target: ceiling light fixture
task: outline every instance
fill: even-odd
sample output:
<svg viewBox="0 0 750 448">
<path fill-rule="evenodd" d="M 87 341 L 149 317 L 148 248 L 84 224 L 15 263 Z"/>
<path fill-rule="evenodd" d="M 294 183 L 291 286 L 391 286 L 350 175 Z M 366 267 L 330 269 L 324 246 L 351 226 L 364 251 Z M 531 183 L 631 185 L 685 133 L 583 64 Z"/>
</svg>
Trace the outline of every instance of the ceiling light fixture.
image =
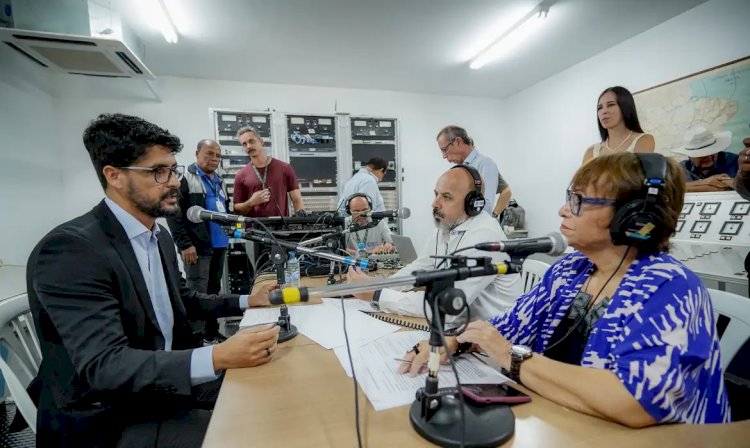
<svg viewBox="0 0 750 448">
<path fill-rule="evenodd" d="M 556 0 L 544 0 L 533 8 L 525 15 L 496 39 L 476 54 L 470 61 L 469 67 L 472 69 L 479 69 L 489 62 L 506 55 L 517 46 L 544 23 L 549 11 L 550 6 Z"/>
<path fill-rule="evenodd" d="M 146 14 L 150 19 L 153 26 L 161 32 L 167 42 L 173 44 L 177 43 L 178 37 L 176 30 L 163 0 L 146 0 L 141 3 L 147 9 Z"/>
</svg>

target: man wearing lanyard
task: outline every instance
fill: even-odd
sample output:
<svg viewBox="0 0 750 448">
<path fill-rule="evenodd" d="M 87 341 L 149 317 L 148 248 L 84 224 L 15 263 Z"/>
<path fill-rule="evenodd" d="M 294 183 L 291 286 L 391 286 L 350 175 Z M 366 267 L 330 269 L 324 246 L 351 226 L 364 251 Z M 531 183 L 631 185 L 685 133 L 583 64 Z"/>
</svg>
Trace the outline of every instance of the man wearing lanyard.
<svg viewBox="0 0 750 448">
<path fill-rule="evenodd" d="M 300 189 L 295 172 L 291 165 L 267 155 L 265 151 L 263 138 L 251 127 L 243 127 L 238 130 L 237 137 L 246 152 L 251 157 L 251 162 L 237 173 L 235 177 L 233 196 L 235 213 L 253 217 L 289 216 L 289 205 L 288 198 L 290 198 L 296 215 L 304 215 L 304 207 Z"/>
<path fill-rule="evenodd" d="M 355 255 L 360 242 L 365 243 L 365 249 L 370 253 L 390 253 L 395 251 L 387 219 L 383 219 L 374 227 L 350 233 L 346 239 L 346 252 Z M 346 200 L 342 201 L 345 205 L 345 210 L 347 214 L 351 215 L 352 224 L 360 226 L 364 226 L 372 220 L 363 214 L 371 210 L 372 199 L 363 193 L 355 193 Z"/>
<path fill-rule="evenodd" d="M 219 225 L 213 222 L 192 223 L 186 217 L 187 209 L 196 205 L 212 211 L 226 212 L 228 208 L 227 194 L 220 167 L 221 149 L 216 141 L 205 139 L 198 143 L 196 153 L 196 162 L 188 166 L 184 176 L 180 183 L 180 214 L 167 220 L 176 245 L 181 251 L 188 287 L 193 290 L 201 293 L 216 294 L 220 292 L 225 257 L 229 239 Z M 216 318 L 206 315 L 202 338 L 208 343 L 220 339 Z"/>
</svg>

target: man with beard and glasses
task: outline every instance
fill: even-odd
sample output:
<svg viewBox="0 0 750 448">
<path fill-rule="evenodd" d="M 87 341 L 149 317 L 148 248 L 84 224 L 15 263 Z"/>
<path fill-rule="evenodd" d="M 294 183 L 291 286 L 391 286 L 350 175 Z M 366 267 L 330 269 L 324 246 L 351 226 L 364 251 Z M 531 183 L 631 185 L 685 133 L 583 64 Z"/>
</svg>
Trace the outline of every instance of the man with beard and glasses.
<svg viewBox="0 0 750 448">
<path fill-rule="evenodd" d="M 84 132 L 83 139 L 106 197 L 91 211 L 51 230 L 32 251 L 27 268 L 27 285 L 30 307 L 41 345 L 42 363 L 34 385 L 40 392 L 37 419 L 37 445 L 62 447 L 201 446 L 224 369 L 258 366 L 271 360 L 277 346 L 278 327 L 269 325 L 242 332 L 217 345 L 202 347 L 191 331 L 190 318 L 209 311 L 216 317 L 242 314 L 244 307 L 269 305 L 267 288 L 252 296 L 208 295 L 189 290 L 180 274 L 174 242 L 164 227 L 156 224 L 156 218 L 179 214 L 178 189 L 185 168 L 176 164 L 175 155 L 182 147 L 178 137 L 138 117 L 115 114 L 98 116 Z"/>
<path fill-rule="evenodd" d="M 406 276 L 417 270 L 437 269 L 442 262 L 431 257 L 448 255 L 457 250 L 484 242 L 506 240 L 505 236 L 498 222 L 487 213 L 481 213 L 484 204 L 478 204 L 476 211 L 468 210 L 465 199 L 471 191 L 482 194 L 481 176 L 474 168 L 463 165 L 457 165 L 440 176 L 434 189 L 433 214 L 436 229 L 425 248 L 416 260 L 395 273 L 393 277 Z M 455 283 L 456 287 L 464 291 L 470 310 L 470 320 L 486 319 L 505 310 L 523 293 L 519 274 L 510 274 L 469 278 Z M 358 298 L 372 301 L 373 307 L 382 311 L 412 316 L 424 316 L 424 292 L 392 289 L 384 289 L 373 292 L 355 294 Z M 490 257 L 495 262 L 508 260 L 508 255 L 498 252 L 486 252 L 471 249 L 460 253 L 469 257 Z M 348 283 L 372 280 L 368 275 L 355 268 L 347 273 Z M 457 324 L 463 323 L 466 318 L 465 313 L 457 317 L 453 316 L 446 317 L 449 323 L 457 319 Z"/>
</svg>

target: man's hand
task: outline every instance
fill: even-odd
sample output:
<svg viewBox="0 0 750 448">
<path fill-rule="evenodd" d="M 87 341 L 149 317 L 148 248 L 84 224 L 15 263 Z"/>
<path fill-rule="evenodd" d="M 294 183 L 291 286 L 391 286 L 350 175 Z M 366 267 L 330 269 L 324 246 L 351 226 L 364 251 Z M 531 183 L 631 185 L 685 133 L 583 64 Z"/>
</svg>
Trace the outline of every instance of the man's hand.
<svg viewBox="0 0 750 448">
<path fill-rule="evenodd" d="M 270 291 L 274 290 L 278 286 L 274 283 L 261 285 L 258 291 L 248 297 L 248 307 L 261 307 L 270 305 L 269 295 Z"/>
<path fill-rule="evenodd" d="M 191 246 L 186 249 L 182 250 L 181 253 L 184 264 L 196 264 L 198 260 L 196 248 L 193 246 Z"/>
<path fill-rule="evenodd" d="M 507 370 L 510 370 L 510 355 L 512 344 L 504 337 L 500 333 L 493 325 L 486 321 L 473 321 L 467 326 L 466 330 L 457 337 L 458 342 L 462 343 L 467 342 L 477 345 L 481 351 L 485 353 L 499 365 Z"/>
<path fill-rule="evenodd" d="M 356 283 L 373 280 L 372 278 L 358 268 L 351 266 L 347 273 L 347 284 L 351 284 Z M 361 293 L 355 293 L 353 294 L 356 298 L 369 301 L 372 300 L 374 292 L 363 292 Z"/>
<path fill-rule="evenodd" d="M 259 328 L 253 328 L 240 331 L 225 341 L 215 346 L 212 354 L 214 370 L 218 371 L 233 368 L 254 367 L 270 361 L 277 348 L 277 343 L 280 327 L 274 323 L 268 326 Z"/>
<path fill-rule="evenodd" d="M 724 174 L 717 174 L 706 179 L 711 186 L 714 187 L 725 190 L 729 189 L 733 189 L 733 185 L 734 179 L 729 176 L 730 175 Z"/>
<path fill-rule="evenodd" d="M 353 256 L 356 256 L 357 250 L 352 248 L 347 248 L 346 251 L 349 254 Z"/>
<path fill-rule="evenodd" d="M 252 195 L 248 201 L 251 206 L 257 206 L 266 203 L 270 201 L 270 190 L 266 189 L 262 189 L 264 190 L 259 190 L 252 194 Z"/>
</svg>

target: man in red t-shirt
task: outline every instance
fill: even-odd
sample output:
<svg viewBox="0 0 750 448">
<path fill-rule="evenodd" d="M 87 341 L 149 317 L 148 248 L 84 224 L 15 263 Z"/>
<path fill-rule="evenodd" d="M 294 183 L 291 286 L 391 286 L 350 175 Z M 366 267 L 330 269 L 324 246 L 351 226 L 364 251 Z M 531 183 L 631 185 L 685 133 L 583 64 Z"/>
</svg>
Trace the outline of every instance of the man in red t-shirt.
<svg viewBox="0 0 750 448">
<path fill-rule="evenodd" d="M 296 214 L 304 213 L 302 196 L 295 172 L 291 165 L 280 160 L 272 158 L 266 154 L 263 140 L 252 127 L 243 127 L 238 132 L 238 139 L 252 160 L 236 174 L 234 185 L 234 212 L 240 214 L 252 217 L 289 216 L 288 197 L 290 198 Z"/>
</svg>

